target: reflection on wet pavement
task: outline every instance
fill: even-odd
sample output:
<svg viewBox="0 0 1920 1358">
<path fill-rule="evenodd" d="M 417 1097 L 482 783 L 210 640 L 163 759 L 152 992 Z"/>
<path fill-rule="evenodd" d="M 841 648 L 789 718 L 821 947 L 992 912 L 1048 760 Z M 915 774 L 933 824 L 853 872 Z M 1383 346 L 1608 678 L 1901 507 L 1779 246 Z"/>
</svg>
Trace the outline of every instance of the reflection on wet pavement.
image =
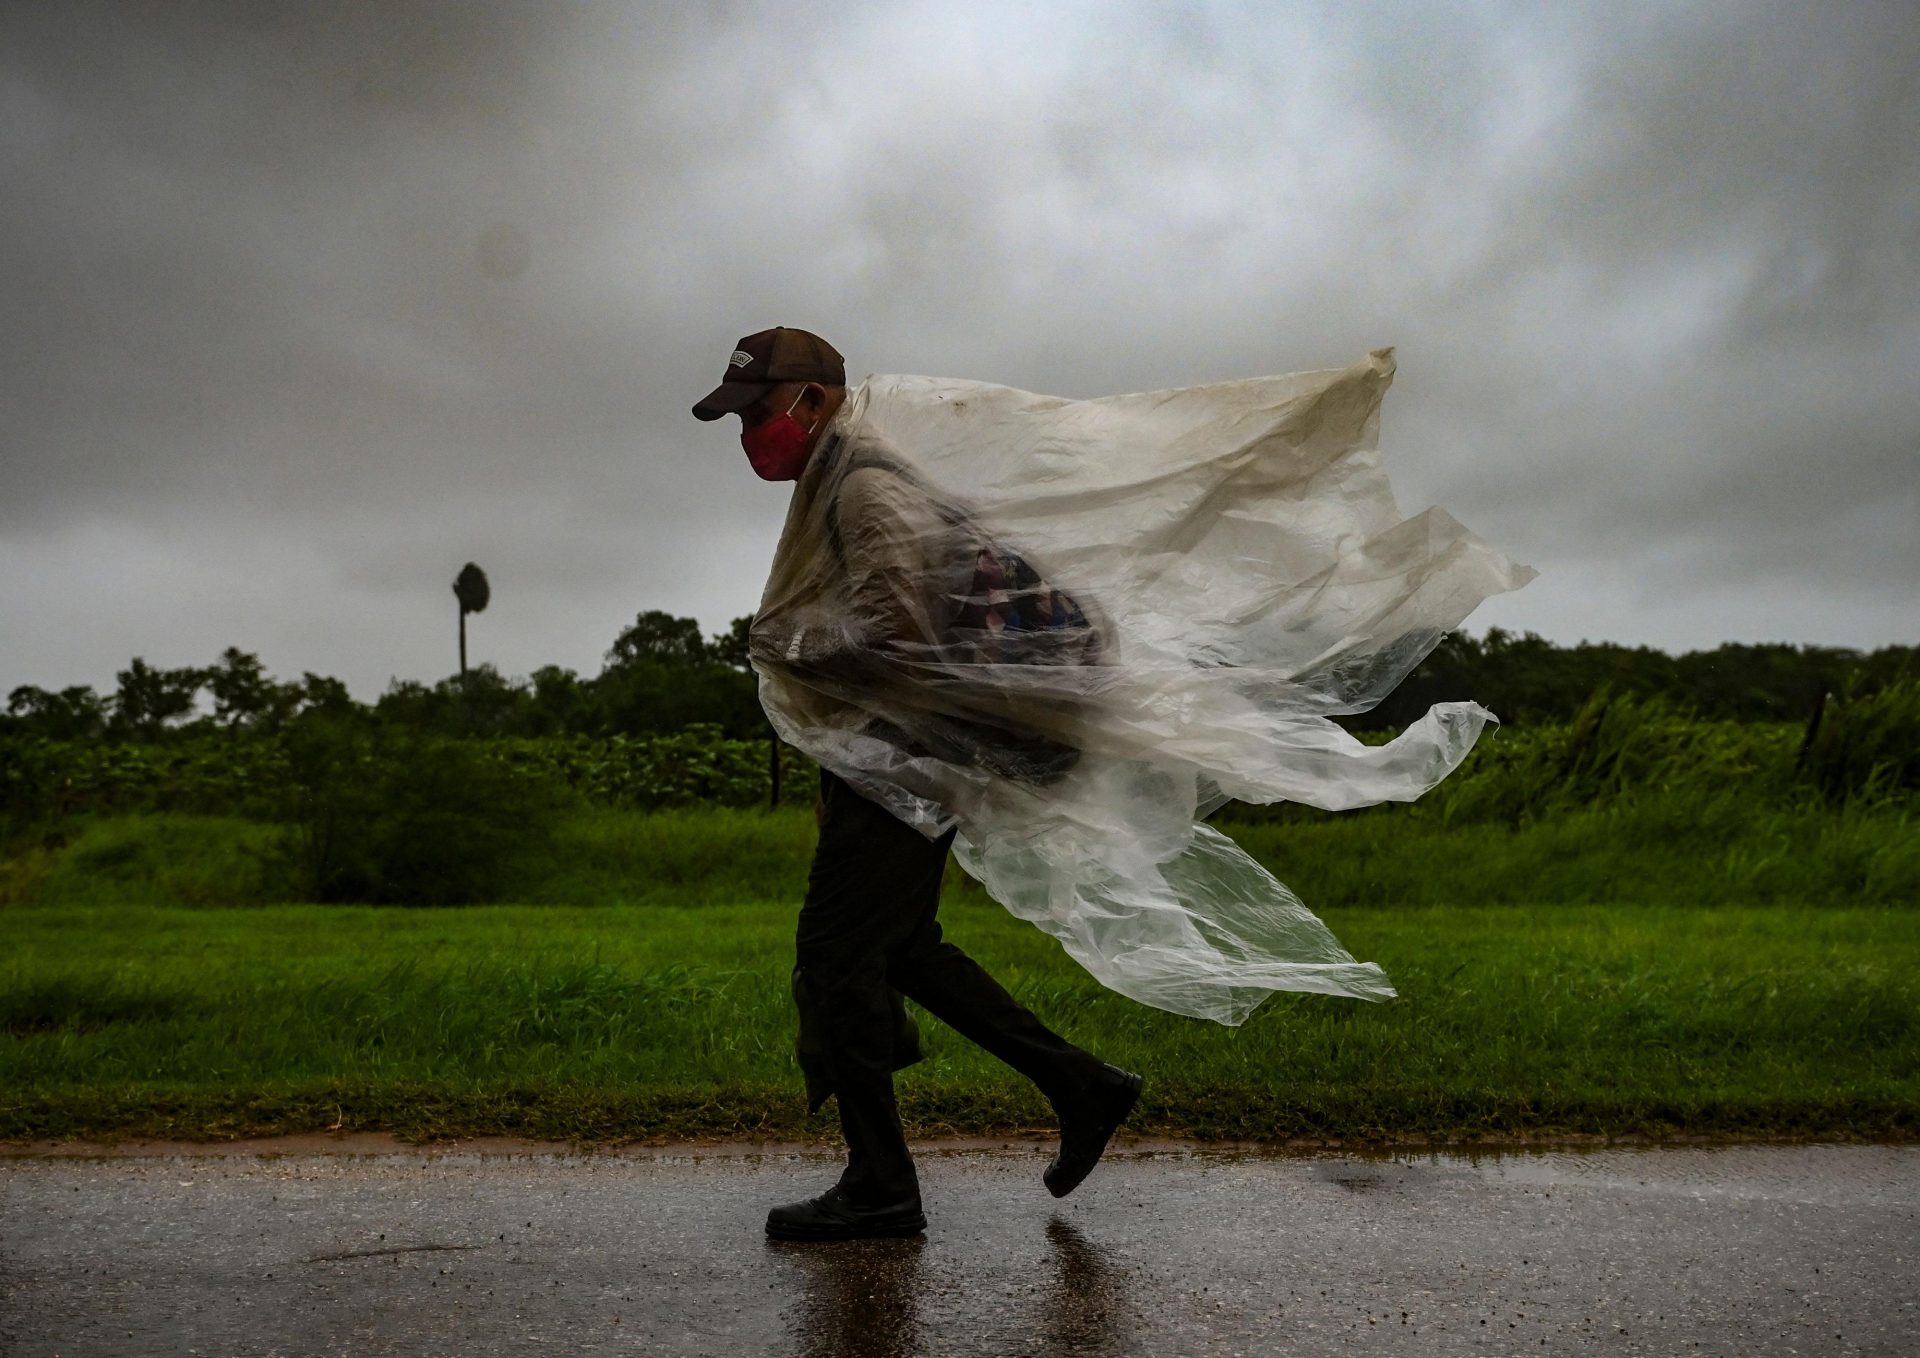
<svg viewBox="0 0 1920 1358">
<path fill-rule="evenodd" d="M 1038 1354 L 1053 1358 L 1057 1355 L 1121 1352 L 1124 1273 L 1072 1223 L 1057 1214 L 1048 1221 L 1046 1233 L 1053 1251 L 1054 1280 L 1043 1301 Z"/>
<path fill-rule="evenodd" d="M 814 1243 L 768 1242 L 767 1249 L 799 1273 L 802 1297 L 793 1309 L 792 1330 L 796 1351 L 805 1358 L 836 1358 L 840 1355 L 865 1354 L 877 1358 L 907 1358 L 921 1350 L 917 1301 L 924 1285 L 922 1272 L 923 1238 Z"/>
<path fill-rule="evenodd" d="M 926 1246 L 923 1239 L 810 1243 L 768 1242 L 767 1250 L 795 1270 L 801 1280 L 801 1297 L 790 1313 L 795 1352 L 805 1358 L 836 1358 L 856 1354 L 869 1358 L 907 1358 L 928 1348 L 919 1317 L 920 1298 L 931 1290 L 925 1268 Z M 1013 1329 L 1034 1336 L 1025 1351 L 1039 1358 L 1124 1352 L 1123 1272 L 1071 1222 L 1056 1214 L 1046 1223 L 1050 1276 L 1045 1287 L 1034 1294 L 1025 1319 L 1009 1316 Z M 964 1344 L 965 1336 L 948 1334 L 945 1340 Z"/>
</svg>

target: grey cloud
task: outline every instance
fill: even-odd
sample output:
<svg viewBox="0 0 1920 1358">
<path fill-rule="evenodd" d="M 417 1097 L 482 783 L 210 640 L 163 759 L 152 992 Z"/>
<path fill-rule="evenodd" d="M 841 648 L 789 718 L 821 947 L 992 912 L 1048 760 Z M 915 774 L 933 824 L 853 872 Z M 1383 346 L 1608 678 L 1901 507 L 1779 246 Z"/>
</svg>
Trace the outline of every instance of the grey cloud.
<svg viewBox="0 0 1920 1358">
<path fill-rule="evenodd" d="M 1339 363 L 1396 342 L 1402 374 L 1386 410 L 1385 454 L 1407 509 L 1437 501 L 1544 574 L 1487 617 L 1552 618 L 1549 635 L 1718 639 L 1778 612 L 1778 636 L 1909 641 L 1920 622 L 1891 595 L 1917 567 L 1911 360 L 1920 336 L 1920 24 L 1910 7 L 1418 6 L 1016 8 L 414 4 L 265 7 L 238 5 L 11 6 L 0 25 L 0 302 L 17 321 L 0 345 L 1 564 L 42 567 L 32 601 L 0 610 L 0 683 L 99 681 L 138 646 L 274 645 L 369 689 L 394 673 L 444 673 L 444 581 L 470 556 L 493 572 L 503 608 L 487 617 L 503 663 L 593 666 L 618 622 L 643 606 L 697 613 L 711 628 L 752 607 L 782 508 L 779 490 L 745 479 L 728 431 L 686 417 L 737 334 L 775 322 L 820 329 L 866 370 L 950 372 L 1076 396 Z M 172 592 L 128 613 L 134 580 Z"/>
</svg>

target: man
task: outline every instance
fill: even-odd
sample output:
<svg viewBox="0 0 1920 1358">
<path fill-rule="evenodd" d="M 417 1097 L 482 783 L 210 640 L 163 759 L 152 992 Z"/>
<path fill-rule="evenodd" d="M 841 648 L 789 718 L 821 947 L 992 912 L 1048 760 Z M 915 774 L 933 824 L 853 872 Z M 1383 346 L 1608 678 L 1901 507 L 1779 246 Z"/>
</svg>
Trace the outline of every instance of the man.
<svg viewBox="0 0 1920 1358">
<path fill-rule="evenodd" d="M 765 1229 L 779 1239 L 819 1240 L 916 1234 L 926 1227 L 917 1180 L 894 1100 L 892 1072 L 920 1058 L 916 1030 L 899 1003 L 901 993 L 1032 1080 L 1057 1111 L 1062 1141 L 1042 1179 L 1054 1196 L 1063 1196 L 1083 1181 L 1138 1098 L 1142 1077 L 1105 1063 L 1051 1031 L 942 934 L 936 918 L 941 880 L 954 830 L 930 839 L 823 767 L 818 812 L 820 835 L 797 928 L 795 994 L 800 1010 L 803 1064 L 816 1108 L 828 1088 L 836 1098 L 849 1161 L 838 1183 L 820 1196 L 772 1209 Z M 692 409 L 701 421 L 739 415 L 742 444 L 753 470 L 766 480 L 798 481 L 814 458 L 832 456 L 834 418 L 846 397 L 844 359 L 826 341 L 805 331 L 778 327 L 740 339 L 720 384 Z M 843 573 L 851 613 L 870 580 L 886 578 L 894 600 L 915 595 L 912 577 L 938 572 L 943 556 L 964 557 L 969 544 L 936 545 L 960 527 L 908 477 L 874 466 L 833 480 L 835 542 L 821 545 L 820 568 Z M 809 666 L 845 691 L 889 683 L 889 668 L 911 664 L 908 632 L 933 645 L 943 622 L 932 605 L 907 618 L 877 608 L 864 615 L 876 623 L 858 635 L 755 637 L 756 662 L 771 653 Z M 930 581 L 923 595 L 936 600 L 942 593 Z"/>
</svg>

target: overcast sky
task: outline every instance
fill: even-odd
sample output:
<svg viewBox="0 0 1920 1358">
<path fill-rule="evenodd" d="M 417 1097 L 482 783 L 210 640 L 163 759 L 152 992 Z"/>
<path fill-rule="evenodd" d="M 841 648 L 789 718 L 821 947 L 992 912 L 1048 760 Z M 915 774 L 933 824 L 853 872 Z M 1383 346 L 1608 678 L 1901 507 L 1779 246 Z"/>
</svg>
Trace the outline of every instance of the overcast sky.
<svg viewBox="0 0 1920 1358">
<path fill-rule="evenodd" d="M 1436 503 L 1542 574 L 1468 623 L 1691 650 L 1734 639 L 1871 646 L 1920 642 L 1920 15 L 1916 4 L 976 4 L 121 4 L 17 0 L 0 10 L 0 686 L 111 683 L 128 658 L 197 665 L 238 644 L 283 678 L 329 672 L 369 699 L 395 677 L 436 680 L 456 667 L 453 575 L 471 558 L 491 574 L 495 603 L 470 625 L 472 655 L 518 675 L 550 661 L 594 673 L 618 628 L 646 607 L 696 616 L 712 631 L 755 606 L 787 496 L 748 471 L 732 423 L 689 418 L 740 335 L 779 323 L 820 331 L 847 355 L 851 374 L 918 371 L 1078 397 L 1344 364 L 1383 344 L 1399 348 L 1381 446 L 1404 513 Z"/>
</svg>

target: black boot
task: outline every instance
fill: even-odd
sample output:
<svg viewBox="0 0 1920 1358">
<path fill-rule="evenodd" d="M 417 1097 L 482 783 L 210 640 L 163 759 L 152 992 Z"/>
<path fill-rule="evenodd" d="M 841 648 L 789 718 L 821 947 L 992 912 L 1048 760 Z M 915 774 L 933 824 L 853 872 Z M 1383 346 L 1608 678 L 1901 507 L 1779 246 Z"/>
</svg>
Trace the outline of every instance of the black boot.
<svg viewBox="0 0 1920 1358">
<path fill-rule="evenodd" d="M 792 1240 L 831 1240 L 915 1235 L 926 1229 L 914 1163 L 901 1126 L 890 1075 L 884 1067 L 858 1061 L 851 1042 L 839 1041 L 840 1031 L 830 1027 L 826 1055 L 849 1161 L 837 1185 L 818 1197 L 776 1207 L 768 1215 L 766 1230 L 771 1237 Z"/>
<path fill-rule="evenodd" d="M 1083 1181 L 1099 1161 L 1111 1137 L 1125 1119 L 1139 1097 L 1143 1081 L 1140 1075 L 1106 1064 L 1095 1081 L 1068 1098 L 1054 1102 L 1062 1133 L 1060 1147 L 1043 1174 L 1043 1181 L 1054 1197 L 1064 1197 Z"/>
<path fill-rule="evenodd" d="M 765 1232 L 776 1239 L 817 1241 L 911 1236 L 925 1232 L 926 1222 L 917 1190 L 900 1202 L 878 1205 L 857 1204 L 848 1198 L 842 1186 L 837 1185 L 819 1197 L 773 1208 L 769 1213 Z"/>
</svg>

